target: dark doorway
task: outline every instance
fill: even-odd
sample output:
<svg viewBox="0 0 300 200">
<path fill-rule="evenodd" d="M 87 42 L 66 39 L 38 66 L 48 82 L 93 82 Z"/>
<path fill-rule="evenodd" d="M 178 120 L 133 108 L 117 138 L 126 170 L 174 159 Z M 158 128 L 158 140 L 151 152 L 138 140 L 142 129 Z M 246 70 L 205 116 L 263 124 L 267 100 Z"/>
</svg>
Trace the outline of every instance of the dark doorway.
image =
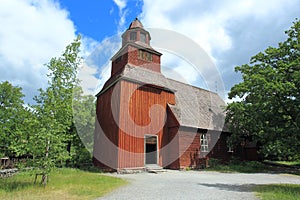
<svg viewBox="0 0 300 200">
<path fill-rule="evenodd" d="M 157 136 L 145 136 L 145 164 L 157 164 Z"/>
</svg>

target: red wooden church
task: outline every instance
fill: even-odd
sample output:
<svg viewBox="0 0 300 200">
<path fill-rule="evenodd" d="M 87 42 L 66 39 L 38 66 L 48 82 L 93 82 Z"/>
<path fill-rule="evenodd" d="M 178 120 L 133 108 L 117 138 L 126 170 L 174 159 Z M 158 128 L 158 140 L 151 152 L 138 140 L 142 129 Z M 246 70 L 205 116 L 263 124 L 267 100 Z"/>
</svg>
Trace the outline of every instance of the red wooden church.
<svg viewBox="0 0 300 200">
<path fill-rule="evenodd" d="M 226 143 L 227 132 L 223 130 L 224 118 L 223 112 L 225 104 L 221 98 L 215 93 L 167 78 L 161 72 L 160 59 L 162 54 L 157 51 L 150 46 L 151 38 L 149 32 L 145 30 L 139 20 L 135 19 L 122 36 L 122 47 L 112 58 L 112 65 L 111 76 L 97 95 L 97 103 L 96 108 L 97 116 L 94 140 L 93 161 L 95 165 L 105 170 L 143 169 L 150 164 L 155 164 L 164 168 L 179 169 L 189 167 L 195 168 L 204 166 L 207 159 L 212 157 L 222 159 L 227 159 L 231 156 Z"/>
</svg>

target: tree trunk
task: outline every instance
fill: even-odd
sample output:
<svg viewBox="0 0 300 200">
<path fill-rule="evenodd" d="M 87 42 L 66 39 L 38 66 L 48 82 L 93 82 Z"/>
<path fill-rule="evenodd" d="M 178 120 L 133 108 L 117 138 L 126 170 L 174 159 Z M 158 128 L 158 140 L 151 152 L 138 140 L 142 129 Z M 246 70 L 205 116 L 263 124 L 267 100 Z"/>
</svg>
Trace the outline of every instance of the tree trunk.
<svg viewBox="0 0 300 200">
<path fill-rule="evenodd" d="M 47 172 L 46 174 L 45 172 L 42 176 L 41 184 L 45 186 L 46 186 L 48 178 Z"/>
<path fill-rule="evenodd" d="M 45 167 L 44 165 L 44 168 L 46 171 L 45 170 L 42 176 L 42 179 L 41 184 L 45 186 L 46 186 L 48 177 L 47 167 L 48 163 L 47 163 Z M 45 158 L 46 162 L 48 160 L 49 152 L 50 144 L 50 140 L 48 140 L 47 142 L 46 149 Z"/>
<path fill-rule="evenodd" d="M 67 150 L 70 158 L 71 154 L 71 141 L 68 141 L 67 146 Z M 70 159 L 68 158 L 66 161 L 66 167 L 69 167 L 70 163 Z"/>
</svg>

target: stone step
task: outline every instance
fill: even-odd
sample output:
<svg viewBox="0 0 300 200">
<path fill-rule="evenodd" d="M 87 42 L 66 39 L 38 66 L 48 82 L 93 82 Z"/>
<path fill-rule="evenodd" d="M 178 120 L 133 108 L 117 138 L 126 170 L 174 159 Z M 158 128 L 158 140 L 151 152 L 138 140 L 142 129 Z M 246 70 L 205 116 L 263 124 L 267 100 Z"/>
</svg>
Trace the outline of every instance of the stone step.
<svg viewBox="0 0 300 200">
<path fill-rule="evenodd" d="M 165 172 L 167 171 L 160 166 L 156 164 L 147 164 L 149 165 L 145 165 L 145 168 L 147 172 L 152 173 L 156 173 Z"/>
</svg>

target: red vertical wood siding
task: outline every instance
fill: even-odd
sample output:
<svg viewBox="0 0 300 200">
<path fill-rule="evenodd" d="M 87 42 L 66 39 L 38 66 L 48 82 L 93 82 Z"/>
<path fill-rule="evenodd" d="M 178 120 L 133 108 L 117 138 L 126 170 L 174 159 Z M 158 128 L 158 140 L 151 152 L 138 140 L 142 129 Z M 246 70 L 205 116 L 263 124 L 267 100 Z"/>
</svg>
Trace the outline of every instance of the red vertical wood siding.
<svg viewBox="0 0 300 200">
<path fill-rule="evenodd" d="M 138 49 L 135 47 L 129 46 L 128 49 L 128 63 L 133 65 L 136 66 L 142 67 L 153 71 L 160 72 L 160 56 L 155 54 L 152 54 L 152 61 L 147 61 L 140 58 L 139 57 L 139 49 Z"/>
<path fill-rule="evenodd" d="M 95 135 L 94 142 L 97 144 L 94 144 L 94 158 L 93 158 L 95 165 L 101 168 L 110 168 L 117 169 L 118 156 L 118 151 L 117 147 L 118 143 L 118 118 L 114 119 L 113 112 L 115 112 L 117 117 L 119 110 L 120 106 L 119 99 L 120 90 L 120 86 L 121 85 L 117 84 L 103 93 L 97 98 L 96 107 L 96 111 L 97 117 L 95 129 Z M 113 100 L 112 95 L 113 91 L 117 94 Z"/>
<path fill-rule="evenodd" d="M 179 127 L 179 123 L 169 107 L 168 106 L 167 113 L 167 123 L 164 128 L 164 132 L 162 144 L 163 150 L 163 164 L 162 162 L 163 166 L 164 167 L 172 169 L 179 169 L 179 137 L 178 133 Z"/>
<path fill-rule="evenodd" d="M 154 135 L 158 135 L 158 164 L 161 166 L 176 169 L 188 167 L 199 167 L 205 163 L 206 158 L 216 158 L 226 160 L 232 155 L 227 152 L 226 137 L 226 133 L 221 134 L 216 131 L 209 131 L 210 136 L 212 140 L 217 140 L 215 147 L 209 146 L 211 152 L 203 157 L 201 152 L 200 139 L 201 134 L 208 131 L 200 131 L 190 128 L 179 128 L 179 124 L 176 118 L 166 104 L 175 104 L 175 97 L 174 93 L 155 88 L 148 86 L 141 86 L 132 82 L 121 80 L 98 97 L 96 110 L 97 114 L 98 125 L 96 124 L 95 136 L 94 155 L 93 159 L 96 166 L 103 168 L 111 168 L 115 169 L 144 167 L 145 163 L 145 159 L 144 155 L 145 149 L 144 138 L 146 134 Z M 159 126 L 162 120 L 166 120 L 162 127 L 158 127 L 156 132 L 152 132 L 150 128 L 141 131 L 138 126 L 144 127 L 151 123 L 155 126 Z M 162 108 L 163 114 L 157 111 L 153 113 L 154 117 L 151 119 L 149 115 L 150 108 L 154 105 L 158 105 Z M 108 143 L 114 144 L 113 148 Z M 131 118 L 133 123 L 129 123 Z"/>
<path fill-rule="evenodd" d="M 209 154 L 208 153 L 208 157 L 212 158 L 219 159 L 224 162 L 228 161 L 230 158 L 232 153 L 228 152 L 227 142 L 228 134 L 227 134 L 223 132 L 219 137 L 217 141 L 217 142 L 214 147 L 211 147 L 211 150 Z"/>
<path fill-rule="evenodd" d="M 129 45 L 119 54 L 120 56 L 114 60 L 112 62 L 112 67 L 111 76 L 116 75 L 114 74 L 119 74 L 123 69 L 126 64 L 131 64 L 131 65 L 140 67 L 144 68 L 157 72 L 161 73 L 160 60 L 160 55 L 152 54 L 152 61 L 147 61 L 140 58 L 139 57 L 139 49 L 135 47 Z"/>
<path fill-rule="evenodd" d="M 180 153 L 179 162 L 179 168 L 184 168 L 188 167 L 197 168 L 201 168 L 206 165 L 206 160 L 210 158 L 220 159 L 223 163 L 229 160 L 232 154 L 228 150 L 227 143 L 227 139 L 228 135 L 223 132 L 221 133 L 217 131 L 209 131 L 208 133 L 210 138 L 209 143 L 209 152 L 207 153 L 201 152 L 201 144 L 200 140 L 201 134 L 208 132 L 204 130 L 196 132 L 195 134 L 195 130 L 185 128 L 179 130 L 179 149 Z M 216 143 L 211 142 L 216 140 Z"/>
<path fill-rule="evenodd" d="M 145 134 L 158 135 L 158 164 L 162 166 L 162 155 L 160 151 L 163 141 L 164 123 L 162 127 L 159 126 L 166 116 L 167 103 L 175 104 L 175 97 L 173 93 L 154 88 L 143 86 L 139 87 L 136 83 L 125 81 L 121 81 L 120 121 L 119 140 L 119 148 L 120 148 L 118 157 L 119 159 L 118 168 L 127 168 L 144 167 L 145 162 L 144 153 L 144 138 Z M 160 105 L 164 114 L 162 115 L 158 112 L 154 113 L 152 120 L 150 117 L 149 112 L 152 105 Z M 154 124 L 154 128 L 159 131 L 153 132 L 150 128 L 146 129 L 142 133 L 138 126 L 144 127 L 149 125 L 149 123 Z M 130 122 L 131 119 L 133 123 Z"/>
<path fill-rule="evenodd" d="M 179 144 L 180 159 L 179 157 L 180 168 L 193 167 L 193 168 L 197 167 L 197 163 L 199 159 L 200 151 L 200 134 L 197 133 L 197 130 L 189 130 L 183 129 L 185 130 L 180 129 L 179 132 Z"/>
<path fill-rule="evenodd" d="M 112 76 L 121 72 L 124 67 L 128 62 L 128 47 L 126 47 L 120 54 L 120 59 L 116 58 L 116 60 L 113 60 L 112 63 L 111 76 Z"/>
</svg>

